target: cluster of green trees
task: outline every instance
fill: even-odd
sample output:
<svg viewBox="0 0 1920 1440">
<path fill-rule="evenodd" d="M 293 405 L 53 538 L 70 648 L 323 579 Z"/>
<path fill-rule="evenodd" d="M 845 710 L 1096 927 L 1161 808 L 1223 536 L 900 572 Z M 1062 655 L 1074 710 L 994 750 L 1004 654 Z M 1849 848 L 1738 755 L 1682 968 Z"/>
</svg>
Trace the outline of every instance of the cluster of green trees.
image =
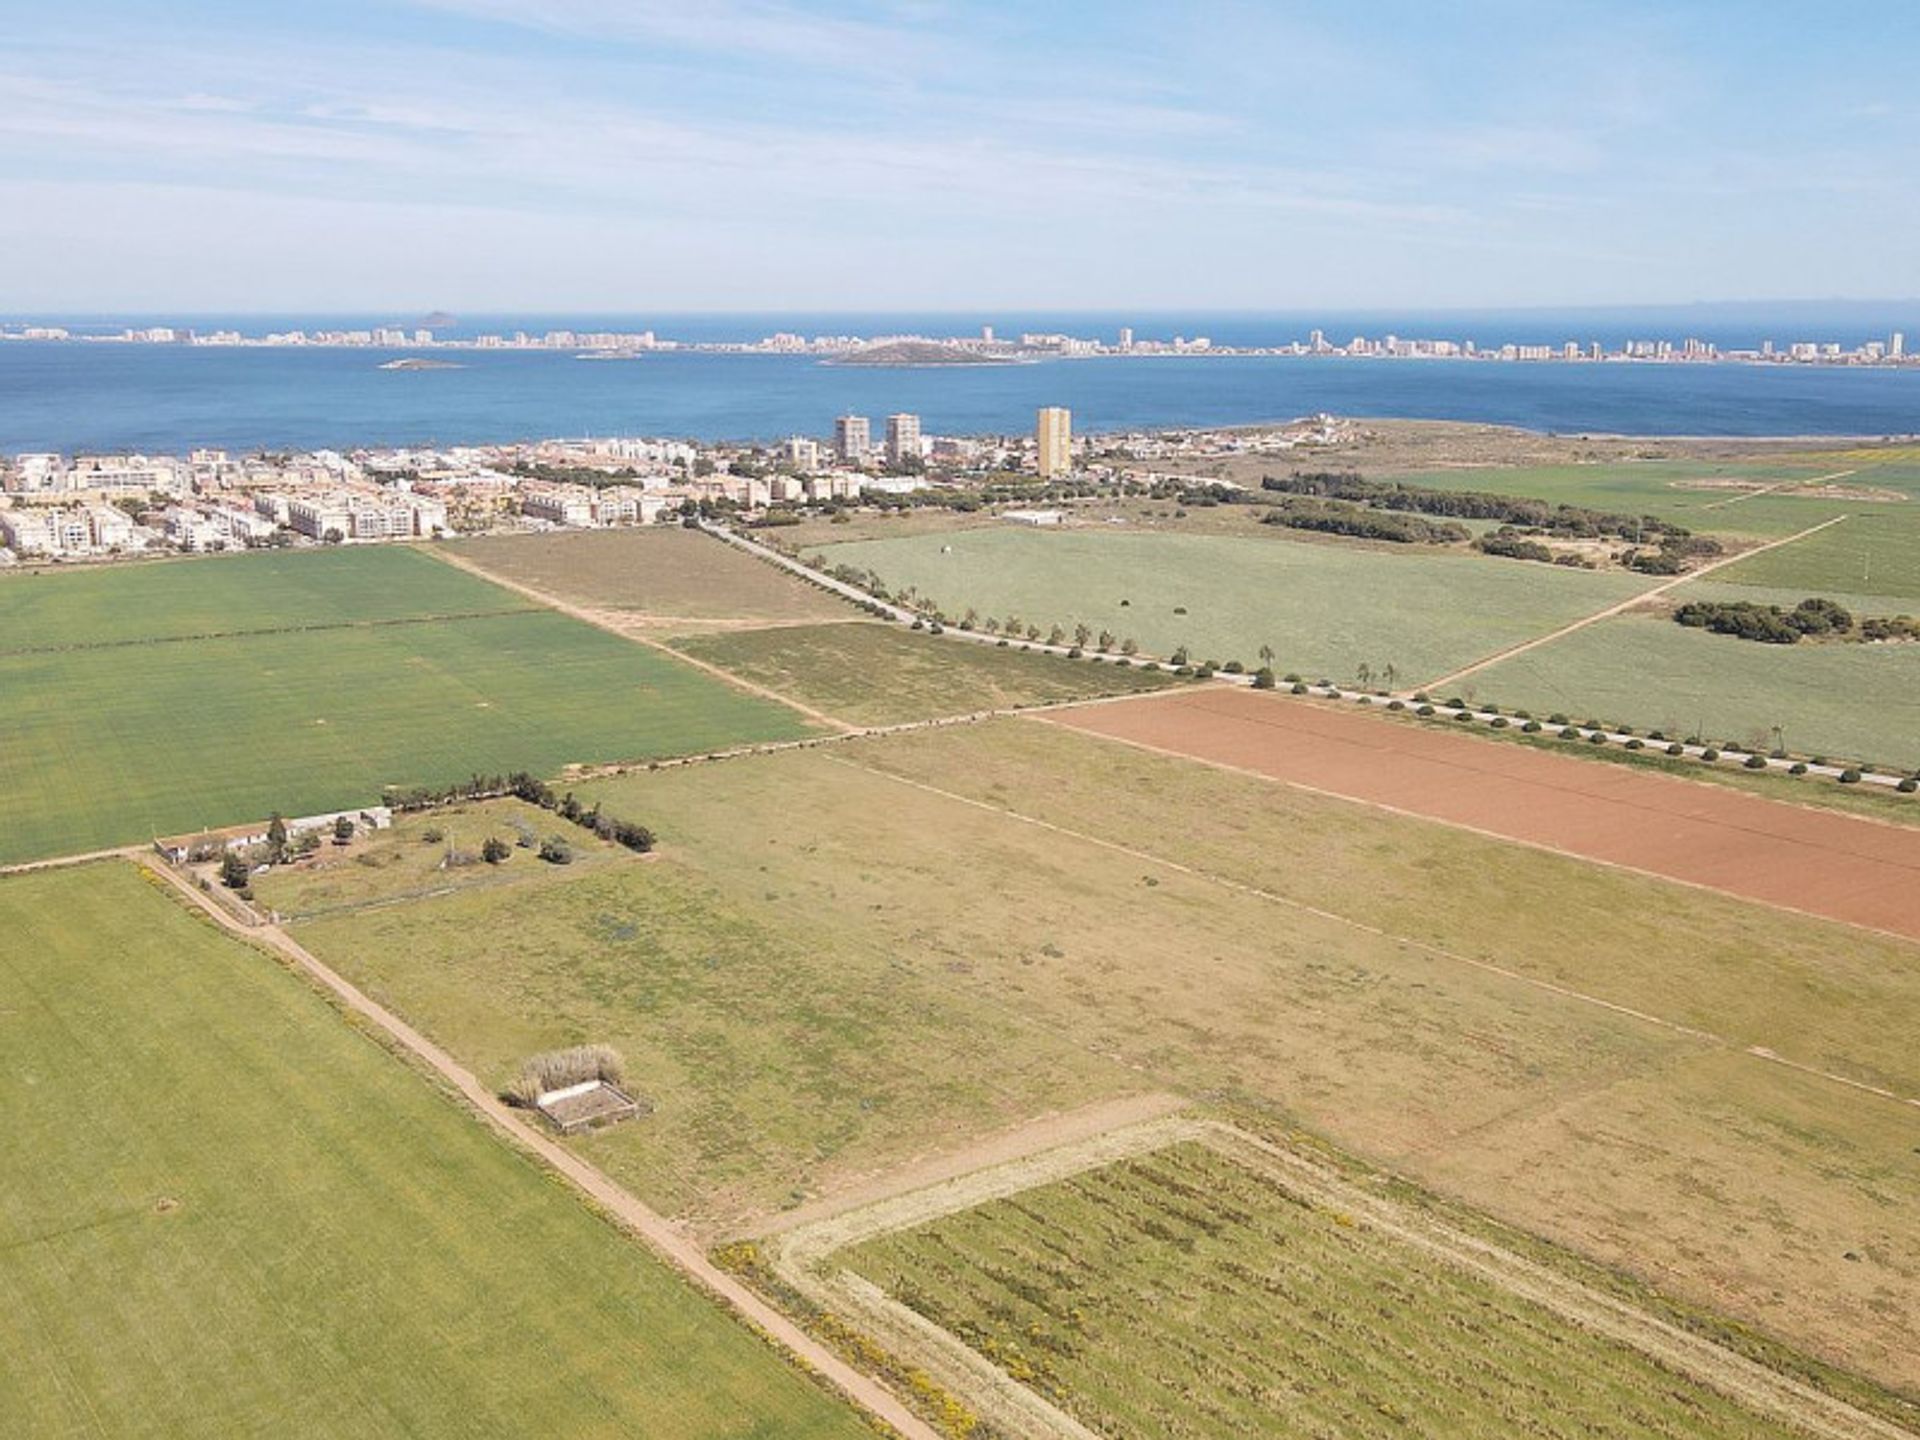
<svg viewBox="0 0 1920 1440">
<path fill-rule="evenodd" d="M 1555 552 L 1542 542 L 1529 538 L 1509 527 L 1503 527 L 1497 531 L 1478 537 L 1473 546 L 1487 555 L 1552 564 L 1556 560 Z"/>
<path fill-rule="evenodd" d="M 1808 598 L 1789 611 L 1775 605 L 1744 601 L 1690 601 L 1675 609 L 1674 620 L 1681 625 L 1763 643 L 1794 644 L 1806 637 L 1843 637 L 1854 630 L 1853 615 L 1841 605 L 1829 599 Z"/>
<path fill-rule="evenodd" d="M 1661 537 L 1657 548 L 1633 548 L 1623 554 L 1622 560 L 1629 568 L 1641 573 L 1665 576 L 1679 575 L 1687 570 L 1690 561 L 1719 555 L 1724 551 L 1720 542 L 1710 537 L 1692 535 L 1684 530 L 1672 530 Z"/>
<path fill-rule="evenodd" d="M 602 838 L 639 853 L 651 852 L 658 840 L 649 827 L 604 813 L 598 803 L 587 808 L 570 791 L 562 794 L 541 778 L 524 771 L 503 775 L 474 775 L 467 780 L 438 790 L 421 787 L 386 791 L 385 803 L 397 812 L 416 812 L 455 802 L 512 796 L 556 814 Z"/>
<path fill-rule="evenodd" d="M 1859 639 L 1872 642 L 1891 641 L 1920 641 L 1920 618 L 1905 614 L 1891 616 L 1867 617 L 1861 620 L 1859 626 Z"/>
<path fill-rule="evenodd" d="M 1415 514 L 1389 510 L 1377 510 L 1345 500 L 1296 497 L 1272 503 L 1262 522 L 1295 529 L 1406 544 L 1449 544 L 1468 540 L 1470 531 L 1455 521 L 1434 522 Z"/>
<path fill-rule="evenodd" d="M 1658 517 L 1601 511 L 1539 499 L 1484 492 L 1435 489 L 1391 481 L 1369 480 L 1353 472 L 1322 472 L 1265 477 L 1261 484 L 1264 491 L 1348 501 L 1377 508 L 1452 518 L 1492 520 L 1564 538 L 1619 538 L 1641 542 L 1667 535 L 1688 535 L 1686 530 Z"/>
<path fill-rule="evenodd" d="M 583 465 L 562 465 L 519 459 L 507 468 L 508 473 L 523 478 L 555 483 L 573 484 L 595 488 L 603 488 L 634 483 L 640 478 L 638 471 L 630 467 L 612 471 Z"/>
</svg>

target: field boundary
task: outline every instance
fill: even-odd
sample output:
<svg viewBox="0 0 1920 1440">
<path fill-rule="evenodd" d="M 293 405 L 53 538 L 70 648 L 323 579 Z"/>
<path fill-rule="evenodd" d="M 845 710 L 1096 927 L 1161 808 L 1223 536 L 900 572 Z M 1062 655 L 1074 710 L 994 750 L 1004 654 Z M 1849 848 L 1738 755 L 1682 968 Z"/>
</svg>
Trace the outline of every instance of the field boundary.
<svg viewBox="0 0 1920 1440">
<path fill-rule="evenodd" d="M 865 1322 L 935 1349 L 922 1357 L 943 1372 L 991 1371 L 988 1403 L 970 1388 L 960 1392 L 991 1413 L 1010 1403 L 1016 1416 L 1046 1424 L 1045 1434 L 1085 1440 L 1095 1433 L 863 1277 L 829 1267 L 833 1255 L 858 1244 L 1181 1143 L 1195 1141 L 1281 1188 L 1455 1269 L 1462 1270 L 1595 1336 L 1622 1345 L 1737 1402 L 1826 1440 L 1913 1440 L 1913 1432 L 1554 1269 L 1377 1193 L 1282 1145 L 1212 1118 L 1176 1116 L 1131 1125 L 1031 1158 L 898 1197 L 794 1232 L 770 1248 L 777 1275 L 818 1303 L 829 1299 L 857 1310 Z"/>
<path fill-rule="evenodd" d="M 1920 1099 L 1788 1058 L 1764 1046 L 1744 1046 L 1715 1033 L 1483 959 L 1439 947 L 1294 898 L 1138 848 L 837 756 L 828 756 L 831 761 L 974 808 L 1076 840 L 1379 938 L 1427 956 L 1473 969 L 1583 1005 L 1633 1020 L 1708 1046 L 1775 1065 L 1885 1101 L 1920 1109 Z M 1609 864 L 1524 841 L 1322 790 L 1140 742 L 1096 735 L 1168 758 L 1192 760 L 1228 772 L 1416 820 L 1424 820 L 1587 863 Z M 1620 866 L 1609 866 L 1663 881 L 1670 877 Z M 1670 882 L 1718 894 L 1726 893 L 1677 879 Z M 1906 941 L 1907 937 L 1888 934 L 1886 938 Z"/>
<path fill-rule="evenodd" d="M 831 715 L 677 650 L 662 640 L 636 633 L 634 629 L 614 622 L 607 611 L 569 602 L 526 583 L 496 575 L 464 556 L 436 548 L 424 552 L 445 564 L 529 599 L 551 610 L 668 657 L 703 672 L 740 691 L 785 706 L 818 723 L 846 732 L 855 728 Z"/>
<path fill-rule="evenodd" d="M 1616 617 L 1729 566 L 1805 539 L 1850 518 L 1849 514 L 1843 513 L 1789 536 L 1767 542 L 1756 547 L 1719 558 L 1690 572 L 1650 588 L 1633 597 L 1543 635 L 1505 648 L 1464 667 L 1401 692 L 1403 698 L 1451 685 L 1509 659 L 1548 645 L 1603 621 Z"/>
<path fill-rule="evenodd" d="M 470 1109 L 518 1150 L 529 1154 L 630 1233 L 697 1290 L 821 1378 L 850 1403 L 908 1440 L 943 1440 L 939 1433 L 877 1380 L 851 1366 L 747 1286 L 715 1265 L 691 1236 L 622 1187 L 602 1171 L 516 1114 L 443 1048 L 323 963 L 277 925 L 248 927 L 197 892 L 189 881 L 164 865 L 142 861 L 142 868 L 179 893 L 193 908 L 242 941 L 256 941 L 328 992 L 351 1013 L 371 1023 L 390 1041 L 447 1082 Z"/>
</svg>

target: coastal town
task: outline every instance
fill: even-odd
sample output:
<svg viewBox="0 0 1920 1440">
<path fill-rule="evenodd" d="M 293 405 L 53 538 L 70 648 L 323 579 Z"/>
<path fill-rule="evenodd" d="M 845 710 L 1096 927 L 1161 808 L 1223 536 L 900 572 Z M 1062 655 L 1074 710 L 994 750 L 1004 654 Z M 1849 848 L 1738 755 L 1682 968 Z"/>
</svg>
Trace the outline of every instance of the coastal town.
<svg viewBox="0 0 1920 1440">
<path fill-rule="evenodd" d="M 184 456 L 30 453 L 0 459 L 0 563 L 434 539 L 459 534 L 654 524 L 717 507 L 748 514 L 778 507 L 897 502 L 934 487 L 971 488 L 996 478 L 1038 482 L 1114 480 L 1121 457 L 1131 463 L 1200 448 L 1257 454 L 1337 438 L 1342 426 L 1328 416 L 1254 431 L 1135 433 L 1074 441 L 1070 411 L 1046 406 L 1030 435 L 972 438 L 926 435 L 918 415 L 839 416 L 829 437 L 792 436 L 776 444 L 701 444 L 662 438 L 553 439 L 519 444 L 238 455 L 200 448 Z"/>
<path fill-rule="evenodd" d="M 1148 336 L 1124 325 L 1107 338 L 1034 330 L 1003 337 L 989 324 L 968 335 L 883 334 L 870 336 L 777 332 L 752 341 L 688 341 L 659 336 L 654 330 L 624 331 L 563 328 L 457 335 L 453 316 L 436 313 L 412 323 L 337 329 L 294 329 L 247 334 L 235 329 L 161 325 L 88 330 L 61 324 L 0 323 L 0 342 L 289 349 L 293 348 L 354 349 L 393 354 L 381 368 L 400 370 L 454 367 L 460 353 L 480 351 L 562 352 L 584 361 L 636 359 L 662 352 L 816 357 L 824 363 L 879 366 L 994 365 L 1065 359 L 1197 357 L 1286 357 L 1584 364 L 1746 364 L 1800 366 L 1901 367 L 1920 365 L 1899 331 L 1854 344 L 1804 337 L 1737 347 L 1698 337 L 1629 339 L 1609 345 L 1597 339 L 1482 343 L 1466 338 L 1355 335 L 1341 342 L 1315 327 L 1305 337 L 1274 345 L 1224 345 L 1205 335 Z"/>
</svg>

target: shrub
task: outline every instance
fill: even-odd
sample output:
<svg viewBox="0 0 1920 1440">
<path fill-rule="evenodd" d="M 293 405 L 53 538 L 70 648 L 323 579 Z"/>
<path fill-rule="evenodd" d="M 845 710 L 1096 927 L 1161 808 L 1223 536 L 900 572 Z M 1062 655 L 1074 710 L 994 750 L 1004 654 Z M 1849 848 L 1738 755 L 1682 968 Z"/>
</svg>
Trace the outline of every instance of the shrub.
<svg viewBox="0 0 1920 1440">
<path fill-rule="evenodd" d="M 1296 695 L 1305 695 L 1309 693 L 1309 687 L 1303 682 L 1296 681 L 1290 687 L 1290 693 Z"/>
<path fill-rule="evenodd" d="M 1644 748 L 1644 742 L 1637 738 L 1631 738 L 1626 741 L 1624 748 L 1630 751 L 1637 751 Z"/>
<path fill-rule="evenodd" d="M 1067 654 L 1067 658 L 1072 659 L 1078 659 L 1083 658 L 1085 652 L 1081 646 L 1075 645 L 1068 650 Z"/>
<path fill-rule="evenodd" d="M 1717 748 L 1707 747 L 1702 753 L 1700 757 L 1702 760 L 1710 763 L 1715 762 L 1720 758 L 1720 752 Z"/>
<path fill-rule="evenodd" d="M 1895 788 L 1901 793 L 1911 794 L 1920 788 L 1920 781 L 1912 777 L 1906 777 L 1899 781 Z"/>
<path fill-rule="evenodd" d="M 1224 673 L 1236 675 L 1244 673 L 1244 667 L 1241 661 L 1235 660 L 1229 660 L 1221 667 Z"/>
<path fill-rule="evenodd" d="M 1530 734 L 1536 734 L 1540 733 L 1543 727 L 1539 721 L 1530 719 L 1521 726 L 1523 733 Z"/>
<path fill-rule="evenodd" d="M 1388 703 L 1386 708 L 1390 711 L 1403 711 L 1406 707 L 1404 701 L 1397 699 L 1392 699 Z"/>
<path fill-rule="evenodd" d="M 1744 763 L 1745 767 L 1751 770 L 1759 770 L 1767 768 L 1768 762 L 1766 758 L 1756 753 L 1748 756 Z"/>
<path fill-rule="evenodd" d="M 1590 744 L 1597 746 L 1603 746 L 1608 743 L 1608 737 L 1604 732 L 1596 730 L 1587 737 Z"/>
<path fill-rule="evenodd" d="M 1472 723 L 1476 718 L 1473 712 L 1469 710 L 1460 710 L 1453 717 L 1457 722 L 1466 723 Z"/>
<path fill-rule="evenodd" d="M 1271 668 L 1263 666 L 1254 675 L 1252 684 L 1254 689 L 1270 690 L 1275 688 L 1276 678 Z"/>
<path fill-rule="evenodd" d="M 439 827 L 429 827 L 421 832 L 421 841 L 426 844 L 436 845 L 444 841 L 444 833 Z"/>
<path fill-rule="evenodd" d="M 1680 757 L 1685 755 L 1685 747 L 1679 742 L 1674 742 L 1668 745 L 1666 753 L 1670 756 L 1675 757 Z"/>
<path fill-rule="evenodd" d="M 1812 765 L 1817 767 L 1821 766 L 1825 766 L 1830 763 L 1828 757 L 1821 755 L 1814 755 L 1811 760 Z"/>
<path fill-rule="evenodd" d="M 1507 728 L 1510 723 L 1506 717 L 1502 716 L 1495 716 L 1490 722 L 1491 728 L 1498 729 L 1502 729 Z"/>
<path fill-rule="evenodd" d="M 1467 708 L 1467 703 L 1461 696 L 1453 696 L 1446 703 L 1448 706 L 1456 709 Z"/>
<path fill-rule="evenodd" d="M 1416 715 L 1423 717 L 1431 717 L 1436 713 L 1435 708 L 1431 703 L 1420 704 L 1415 711 Z M 1299 690 L 1304 691 L 1304 687 L 1295 687 Z"/>
<path fill-rule="evenodd" d="M 1788 767 L 1788 773 L 1794 775 L 1803 775 L 1807 774 L 1809 768 L 1807 764 L 1803 762 L 1796 762 Z"/>
<path fill-rule="evenodd" d="M 240 851 L 229 849 L 224 854 L 220 862 L 219 877 L 222 884 L 231 890 L 242 891 L 248 887 L 251 871 L 246 859 Z"/>
<path fill-rule="evenodd" d="M 1568 718 L 1564 713 L 1555 712 L 1549 716 L 1548 723 L 1557 726 L 1563 726 L 1569 723 Z"/>
<path fill-rule="evenodd" d="M 552 836 L 541 842 L 538 851 L 538 858 L 553 865 L 566 865 L 572 863 L 573 853 L 568 842 L 562 836 Z"/>
<path fill-rule="evenodd" d="M 530 1109 L 543 1093 L 592 1080 L 615 1086 L 624 1084 L 624 1062 L 618 1051 L 607 1045 L 585 1045 L 535 1055 L 526 1060 L 507 1091 L 507 1098 Z"/>
<path fill-rule="evenodd" d="M 480 854 L 483 861 L 490 865 L 498 865 L 504 863 L 511 855 L 512 847 L 507 841 L 495 836 L 490 836 L 483 843 Z"/>
<path fill-rule="evenodd" d="M 1849 767 L 1841 773 L 1838 779 L 1840 784 L 1858 784 L 1862 777 L 1862 772 L 1856 768 Z"/>
<path fill-rule="evenodd" d="M 1289 672 L 1281 678 L 1287 683 L 1292 684 L 1301 683 L 1303 678 L 1300 674 L 1293 672 Z"/>
</svg>

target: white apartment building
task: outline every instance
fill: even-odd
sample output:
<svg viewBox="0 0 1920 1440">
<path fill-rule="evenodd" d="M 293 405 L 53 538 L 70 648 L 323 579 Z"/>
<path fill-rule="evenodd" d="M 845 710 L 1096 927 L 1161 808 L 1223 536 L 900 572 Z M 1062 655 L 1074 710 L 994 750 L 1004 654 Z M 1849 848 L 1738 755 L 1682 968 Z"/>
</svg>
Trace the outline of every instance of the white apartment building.
<svg viewBox="0 0 1920 1440">
<path fill-rule="evenodd" d="M 802 473 L 812 472 L 820 467 L 820 447 L 818 442 L 808 437 L 795 436 L 788 439 L 785 445 L 786 460 Z"/>
<path fill-rule="evenodd" d="M 835 419 L 834 450 L 839 459 L 846 463 L 857 464 L 863 462 L 871 447 L 870 421 L 864 416 L 845 415 Z"/>
<path fill-rule="evenodd" d="M 339 496 L 322 497 L 285 497 L 287 525 L 296 532 L 316 541 L 324 541 L 331 535 L 342 541 L 352 536 L 352 521 L 346 502 Z"/>
<path fill-rule="evenodd" d="M 185 489 L 178 462 L 164 458 L 150 458 L 139 455 L 86 455 L 77 457 L 68 471 L 66 489 L 123 493 L 156 491 L 174 493 Z"/>
<path fill-rule="evenodd" d="M 889 463 L 897 465 L 910 457 L 917 459 L 923 456 L 920 417 L 914 414 L 902 413 L 889 416 L 886 422 L 886 456 Z"/>
<path fill-rule="evenodd" d="M 1036 425 L 1038 472 L 1043 479 L 1069 474 L 1072 467 L 1071 411 L 1063 407 L 1044 407 L 1038 411 Z"/>
<path fill-rule="evenodd" d="M 66 466 L 62 455 L 46 453 L 27 453 L 16 456 L 12 488 L 21 493 L 35 493 L 65 489 Z"/>
</svg>

